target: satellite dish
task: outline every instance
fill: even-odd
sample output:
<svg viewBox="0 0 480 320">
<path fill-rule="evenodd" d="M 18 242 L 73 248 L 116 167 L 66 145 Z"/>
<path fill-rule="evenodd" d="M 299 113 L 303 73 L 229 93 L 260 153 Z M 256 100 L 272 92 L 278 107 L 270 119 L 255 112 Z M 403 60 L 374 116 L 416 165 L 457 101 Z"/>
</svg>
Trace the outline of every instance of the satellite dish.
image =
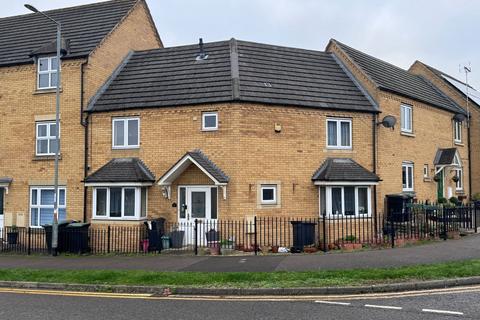
<svg viewBox="0 0 480 320">
<path fill-rule="evenodd" d="M 455 114 L 453 118 L 453 120 L 459 122 L 463 122 L 466 118 L 467 117 L 463 114 L 457 113 L 459 114 Z"/>
<path fill-rule="evenodd" d="M 387 128 L 391 128 L 393 129 L 396 123 L 396 118 L 394 116 L 388 115 L 383 118 L 383 120 L 379 123 L 381 124 L 385 127 Z"/>
</svg>

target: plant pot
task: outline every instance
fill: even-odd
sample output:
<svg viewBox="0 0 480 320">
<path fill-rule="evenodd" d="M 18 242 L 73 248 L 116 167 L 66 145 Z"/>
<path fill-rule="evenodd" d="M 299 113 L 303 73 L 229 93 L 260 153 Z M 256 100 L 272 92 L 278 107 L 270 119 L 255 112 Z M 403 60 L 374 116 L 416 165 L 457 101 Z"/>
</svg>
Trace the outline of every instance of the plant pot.
<svg viewBox="0 0 480 320">
<path fill-rule="evenodd" d="M 319 250 L 315 247 L 304 247 L 304 252 L 307 253 L 314 253 L 318 251 Z"/>
<path fill-rule="evenodd" d="M 271 251 L 273 253 L 278 253 L 278 248 L 280 247 L 276 246 L 272 246 Z"/>
<path fill-rule="evenodd" d="M 18 238 L 18 232 L 7 232 L 7 240 L 8 244 L 12 244 L 13 245 L 17 244 Z"/>
</svg>

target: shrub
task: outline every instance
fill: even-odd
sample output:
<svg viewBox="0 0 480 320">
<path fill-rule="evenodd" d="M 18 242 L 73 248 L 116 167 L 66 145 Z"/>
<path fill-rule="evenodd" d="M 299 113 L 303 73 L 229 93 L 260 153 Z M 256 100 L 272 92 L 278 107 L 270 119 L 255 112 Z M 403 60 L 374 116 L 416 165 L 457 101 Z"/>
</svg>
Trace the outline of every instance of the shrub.
<svg viewBox="0 0 480 320">
<path fill-rule="evenodd" d="M 461 204 L 460 203 L 460 202 L 458 198 L 453 196 L 449 198 L 449 202 L 455 205 Z"/>
<path fill-rule="evenodd" d="M 447 199 L 443 197 L 439 197 L 437 201 L 439 204 L 444 204 L 448 202 L 448 201 Z"/>
<path fill-rule="evenodd" d="M 475 193 L 472 198 L 474 201 L 480 201 L 480 193 Z"/>
</svg>

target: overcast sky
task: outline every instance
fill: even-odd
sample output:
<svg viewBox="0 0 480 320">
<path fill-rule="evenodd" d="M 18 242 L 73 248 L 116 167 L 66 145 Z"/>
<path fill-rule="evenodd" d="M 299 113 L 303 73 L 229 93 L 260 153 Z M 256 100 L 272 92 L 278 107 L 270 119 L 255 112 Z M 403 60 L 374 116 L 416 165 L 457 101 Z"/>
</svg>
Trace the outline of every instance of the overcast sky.
<svg viewBox="0 0 480 320">
<path fill-rule="evenodd" d="M 480 89 L 480 1 L 466 0 L 278 0 L 147 0 L 161 38 L 165 46 L 171 46 L 196 43 L 201 36 L 205 42 L 228 39 L 234 37 L 238 39 L 310 49 L 323 50 L 331 37 L 358 49 L 404 68 L 407 68 L 417 59 L 440 69 L 464 81 L 465 75 L 459 72 L 459 65 L 471 64 L 470 84 Z M 40 9 L 50 9 L 94 2 L 96 0 L 27 0 Z M 8 16 L 26 13 L 22 0 L 8 1 L 2 1 L 0 16 Z"/>
</svg>

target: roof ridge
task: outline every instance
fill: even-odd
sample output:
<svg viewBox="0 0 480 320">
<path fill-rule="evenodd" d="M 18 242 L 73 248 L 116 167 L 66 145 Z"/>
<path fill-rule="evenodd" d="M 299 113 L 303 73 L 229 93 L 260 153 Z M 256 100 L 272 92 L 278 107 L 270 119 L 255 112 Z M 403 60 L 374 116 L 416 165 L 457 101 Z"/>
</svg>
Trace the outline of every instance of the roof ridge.
<svg viewBox="0 0 480 320">
<path fill-rule="evenodd" d="M 135 3 L 141 0 L 106 0 L 108 1 L 95 2 L 78 5 L 69 6 L 52 9 L 46 10 L 41 12 L 48 13 L 56 13 L 60 11 L 71 9 L 76 9 L 84 7 L 97 6 L 99 6 L 114 2 L 131 2 Z M 16 15 L 1 17 L 0 16 L 0 21 L 5 19 L 16 18 L 24 16 L 34 15 L 37 13 L 30 12 L 32 13 L 28 13 Z"/>
<path fill-rule="evenodd" d="M 240 83 L 239 68 L 239 64 L 238 51 L 237 42 L 235 38 L 231 38 L 230 43 L 230 61 L 231 71 L 232 93 L 232 99 L 235 100 L 240 100 Z"/>
</svg>

